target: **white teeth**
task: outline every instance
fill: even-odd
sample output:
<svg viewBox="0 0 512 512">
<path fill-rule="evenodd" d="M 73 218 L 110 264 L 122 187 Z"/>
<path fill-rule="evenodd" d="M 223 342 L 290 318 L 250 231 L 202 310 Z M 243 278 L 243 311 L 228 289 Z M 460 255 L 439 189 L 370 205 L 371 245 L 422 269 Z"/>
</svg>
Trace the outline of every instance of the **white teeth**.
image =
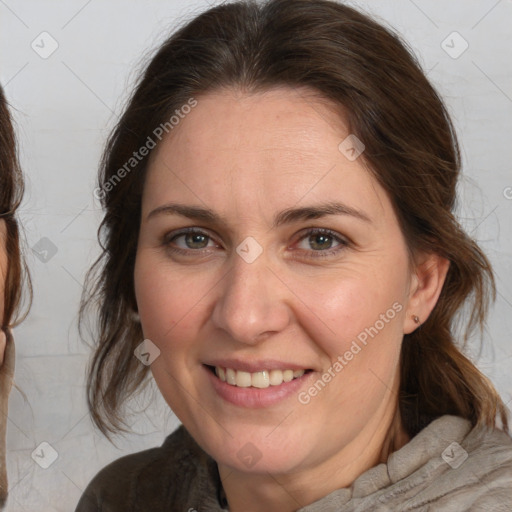
<svg viewBox="0 0 512 512">
<path fill-rule="evenodd" d="M 253 387 L 261 388 L 265 388 L 269 387 L 270 383 L 269 376 L 269 372 L 267 371 L 260 371 L 262 372 L 257 372 L 252 374 L 251 377 L 251 383 Z"/>
<path fill-rule="evenodd" d="M 230 368 L 227 368 L 226 371 L 226 382 L 229 384 L 237 386 L 236 385 L 236 371 Z"/>
<path fill-rule="evenodd" d="M 280 385 L 284 382 L 288 382 L 305 374 L 305 370 L 267 370 L 251 373 L 243 371 L 239 371 L 229 368 L 215 367 L 215 372 L 219 379 L 231 385 L 239 387 L 254 387 L 262 389 L 272 386 L 276 386 Z"/>
<path fill-rule="evenodd" d="M 271 370 L 269 375 L 270 385 L 276 386 L 281 384 L 283 381 L 283 372 L 280 370 Z"/>
<path fill-rule="evenodd" d="M 293 370 L 285 370 L 283 373 L 283 378 L 284 382 L 289 382 L 292 380 L 293 380 L 294 375 L 293 374 Z"/>
<path fill-rule="evenodd" d="M 221 367 L 217 367 L 215 368 L 216 374 L 222 381 L 226 381 L 226 377 L 225 370 Z"/>
<path fill-rule="evenodd" d="M 247 372 L 243 371 L 237 371 L 236 374 L 236 386 L 241 387 L 250 387 L 251 385 L 251 374 Z"/>
</svg>

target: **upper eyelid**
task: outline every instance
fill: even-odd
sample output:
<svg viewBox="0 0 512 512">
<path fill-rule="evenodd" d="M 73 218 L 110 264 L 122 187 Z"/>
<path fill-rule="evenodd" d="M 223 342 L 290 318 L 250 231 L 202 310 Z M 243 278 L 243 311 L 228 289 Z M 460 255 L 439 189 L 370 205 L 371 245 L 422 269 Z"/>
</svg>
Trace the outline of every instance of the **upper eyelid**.
<svg viewBox="0 0 512 512">
<path fill-rule="evenodd" d="M 325 234 L 329 235 L 333 237 L 342 238 L 343 236 L 342 234 L 337 232 L 334 230 L 327 228 L 323 228 L 310 227 L 306 228 L 303 228 L 298 231 L 294 236 L 303 237 L 309 234 L 317 234 L 315 233 Z"/>
<path fill-rule="evenodd" d="M 164 242 L 168 242 L 169 243 L 173 240 L 181 236 L 184 236 L 190 233 L 198 233 L 204 235 L 213 240 L 217 238 L 211 235 L 209 231 L 202 228 L 187 227 L 189 228 L 184 228 L 172 231 L 164 234 L 162 238 Z"/>
</svg>

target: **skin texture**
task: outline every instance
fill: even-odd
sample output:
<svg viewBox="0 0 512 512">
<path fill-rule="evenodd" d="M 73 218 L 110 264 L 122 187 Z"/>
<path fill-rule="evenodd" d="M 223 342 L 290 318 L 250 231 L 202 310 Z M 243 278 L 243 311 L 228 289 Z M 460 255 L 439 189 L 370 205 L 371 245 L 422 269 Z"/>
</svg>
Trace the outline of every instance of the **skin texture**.
<svg viewBox="0 0 512 512">
<path fill-rule="evenodd" d="M 254 95 L 227 89 L 198 98 L 198 104 L 153 153 L 144 189 L 135 272 L 136 299 L 144 333 L 162 352 L 150 368 L 167 403 L 201 446 L 217 461 L 231 511 L 293 511 L 353 482 L 362 473 L 386 458 L 389 444 L 399 447 L 408 440 L 396 415 L 399 356 L 403 335 L 417 328 L 412 316 L 427 319 L 440 293 L 449 263 L 434 255 L 417 255 L 417 266 L 411 266 L 406 244 L 387 194 L 365 168 L 361 157 L 351 162 L 337 148 L 350 132 L 330 106 L 306 90 L 281 88 Z M 227 403 L 215 392 L 202 363 L 221 356 L 244 360 L 275 359 L 313 370 L 301 390 L 307 389 L 349 348 L 356 336 L 372 325 L 397 302 L 402 310 L 306 405 L 300 403 L 296 393 L 275 405 L 256 410 Z M 276 214 L 286 209 L 315 205 L 336 201 L 365 213 L 370 222 L 348 215 L 331 215 L 271 227 Z M 224 219 L 223 223 L 192 219 L 173 214 L 148 215 L 152 210 L 170 202 L 211 209 Z M 249 264 L 235 250 L 248 235 L 254 238 L 264 251 Z M 178 229 L 193 226 L 209 236 L 202 245 L 187 245 L 185 236 L 170 241 Z M 237 454 L 250 441 L 261 457 L 251 468 Z M 306 228 L 330 229 L 343 241 L 306 234 Z"/>
</svg>

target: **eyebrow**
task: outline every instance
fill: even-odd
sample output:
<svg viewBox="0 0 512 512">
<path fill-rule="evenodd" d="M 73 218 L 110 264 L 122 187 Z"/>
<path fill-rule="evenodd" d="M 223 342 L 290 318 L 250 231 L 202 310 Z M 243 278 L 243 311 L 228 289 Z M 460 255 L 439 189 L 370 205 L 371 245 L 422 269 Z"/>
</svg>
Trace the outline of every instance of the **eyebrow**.
<svg viewBox="0 0 512 512">
<path fill-rule="evenodd" d="M 366 213 L 362 211 L 339 202 L 329 202 L 321 204 L 295 208 L 288 208 L 278 213 L 275 217 L 273 223 L 272 228 L 276 228 L 284 224 L 289 224 L 294 222 L 319 218 L 330 215 L 345 215 L 353 217 L 368 223 L 372 222 L 370 218 Z M 158 207 L 151 211 L 147 216 L 146 221 L 158 215 L 179 215 L 194 220 L 206 222 L 214 224 L 227 225 L 228 221 L 210 209 L 201 207 L 185 205 L 177 203 L 169 203 Z"/>
</svg>

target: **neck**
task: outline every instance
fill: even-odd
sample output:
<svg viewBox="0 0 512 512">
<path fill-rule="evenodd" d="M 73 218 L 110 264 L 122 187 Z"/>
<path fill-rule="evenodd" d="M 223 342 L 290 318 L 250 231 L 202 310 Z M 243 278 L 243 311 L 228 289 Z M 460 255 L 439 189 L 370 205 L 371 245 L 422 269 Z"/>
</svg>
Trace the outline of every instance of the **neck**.
<svg viewBox="0 0 512 512">
<path fill-rule="evenodd" d="M 380 463 L 385 463 L 390 454 L 405 445 L 409 439 L 402 425 L 398 405 L 390 409 L 386 402 L 384 410 L 372 418 L 368 425 L 352 443 L 326 461 L 321 466 L 309 467 L 305 466 L 287 474 L 253 473 L 244 472 L 219 464 L 219 472 L 231 512 L 256 512 L 262 510 L 269 512 L 293 512 L 324 497 L 335 490 L 350 486 L 361 474 Z"/>
<path fill-rule="evenodd" d="M 380 453 L 379 462 L 386 463 L 388 458 L 393 452 L 397 451 L 410 441 L 410 439 L 403 425 L 399 409 L 397 405 L 392 421 L 390 425 Z"/>
</svg>

